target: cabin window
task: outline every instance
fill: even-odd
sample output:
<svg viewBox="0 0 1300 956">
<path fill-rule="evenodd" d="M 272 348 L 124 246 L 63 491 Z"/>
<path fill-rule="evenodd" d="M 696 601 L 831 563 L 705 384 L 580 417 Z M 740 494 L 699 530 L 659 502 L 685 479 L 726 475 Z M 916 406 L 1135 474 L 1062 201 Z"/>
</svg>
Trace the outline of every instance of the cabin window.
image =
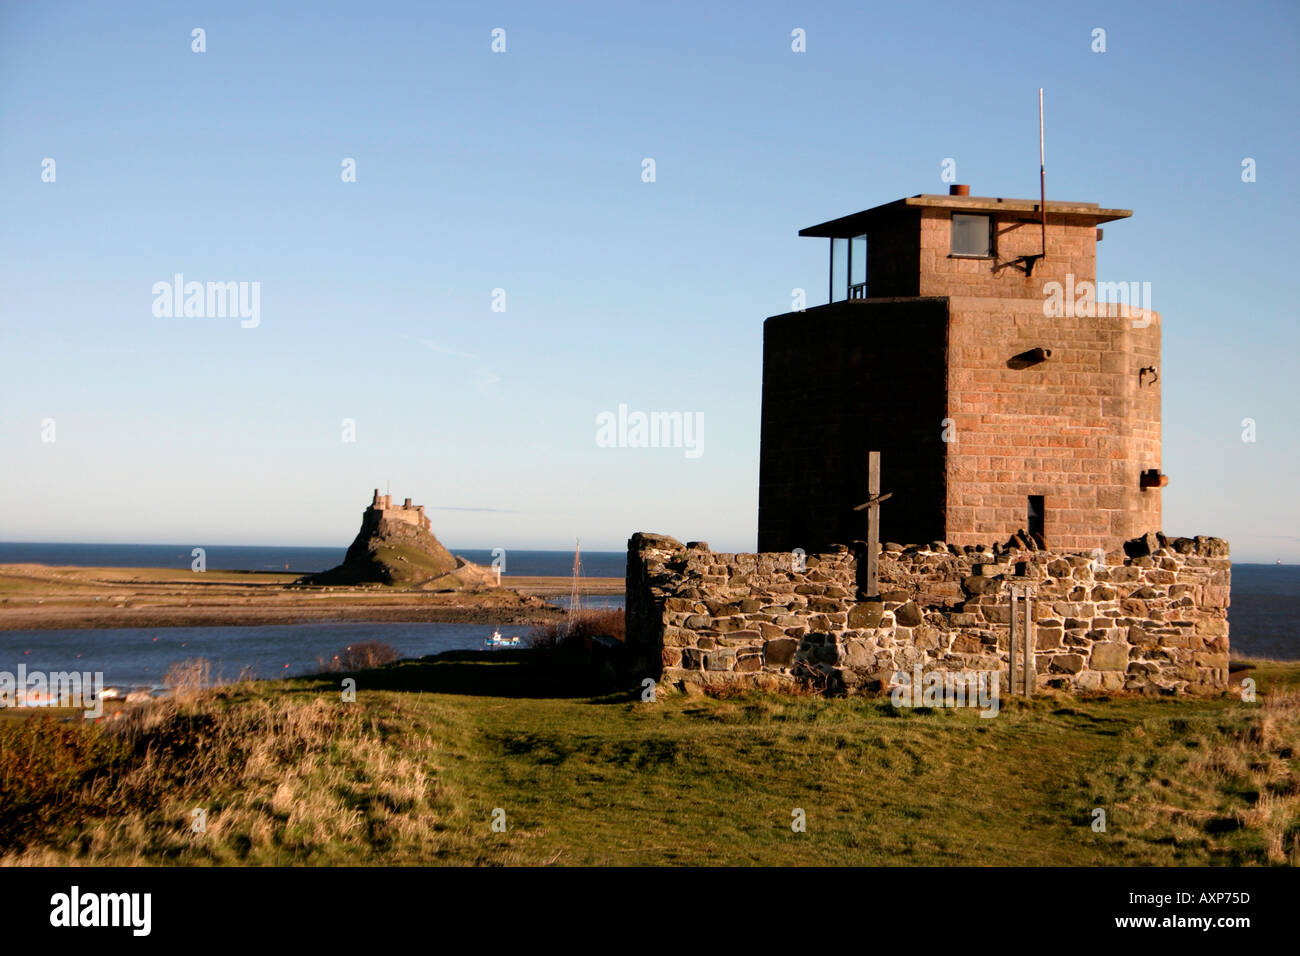
<svg viewBox="0 0 1300 956">
<path fill-rule="evenodd" d="M 854 236 L 850 241 L 849 262 L 849 298 L 859 299 L 866 297 L 867 279 L 867 235 Z"/>
<path fill-rule="evenodd" d="M 991 216 L 953 213 L 951 219 L 951 234 L 950 255 L 964 257 L 988 258 L 993 255 Z"/>
<path fill-rule="evenodd" d="M 1028 500 L 1027 529 L 1029 533 L 1044 537 L 1044 495 L 1030 495 Z"/>
<path fill-rule="evenodd" d="M 848 298 L 849 262 L 849 241 L 844 238 L 832 238 L 831 243 L 831 287 L 830 302 L 842 301 Z"/>
</svg>

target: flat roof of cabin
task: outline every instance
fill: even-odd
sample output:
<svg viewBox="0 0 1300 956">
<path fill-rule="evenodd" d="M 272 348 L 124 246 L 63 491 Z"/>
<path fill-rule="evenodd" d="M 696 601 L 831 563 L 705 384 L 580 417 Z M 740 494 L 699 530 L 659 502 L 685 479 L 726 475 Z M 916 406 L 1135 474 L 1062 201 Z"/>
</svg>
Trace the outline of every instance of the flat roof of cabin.
<svg viewBox="0 0 1300 956">
<path fill-rule="evenodd" d="M 998 197 L 979 197 L 938 194 L 918 194 L 799 230 L 798 236 L 840 238 L 862 234 L 873 220 L 909 208 L 938 208 L 977 214 L 1002 214 L 1019 215 L 1027 220 L 1038 221 L 1041 206 L 1037 200 L 1009 199 Z M 1101 207 L 1095 203 L 1069 202 L 1047 200 L 1046 207 L 1049 220 L 1066 221 L 1073 224 L 1102 223 L 1130 217 L 1132 210 Z"/>
</svg>

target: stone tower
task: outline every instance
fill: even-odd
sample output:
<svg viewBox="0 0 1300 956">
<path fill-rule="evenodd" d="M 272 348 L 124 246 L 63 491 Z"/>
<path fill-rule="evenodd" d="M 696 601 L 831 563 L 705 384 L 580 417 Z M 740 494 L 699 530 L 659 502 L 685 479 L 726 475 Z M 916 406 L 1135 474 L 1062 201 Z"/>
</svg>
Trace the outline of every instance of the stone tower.
<svg viewBox="0 0 1300 956">
<path fill-rule="evenodd" d="M 1131 211 L 1049 200 L 1044 220 L 1038 201 L 975 197 L 954 186 L 952 195 L 916 195 L 805 229 L 799 235 L 826 238 L 830 245 L 829 304 L 766 319 L 764 335 L 758 550 L 817 552 L 864 536 L 864 513 L 853 508 L 867 500 L 867 452 L 881 451 L 883 491 L 893 495 L 881 508 L 881 537 L 900 542 L 994 543 L 1022 530 L 1038 533 L 1052 549 L 1115 551 L 1124 541 L 1161 528 L 1160 318 L 1150 310 L 1149 283 L 1096 283 L 1096 246 L 1103 223 L 1129 217 Z"/>
</svg>

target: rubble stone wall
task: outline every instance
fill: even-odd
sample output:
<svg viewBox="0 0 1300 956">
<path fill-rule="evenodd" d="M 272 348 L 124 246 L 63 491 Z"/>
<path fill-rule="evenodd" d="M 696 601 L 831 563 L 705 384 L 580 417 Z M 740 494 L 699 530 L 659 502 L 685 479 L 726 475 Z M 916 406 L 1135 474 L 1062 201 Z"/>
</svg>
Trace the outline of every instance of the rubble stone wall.
<svg viewBox="0 0 1300 956">
<path fill-rule="evenodd" d="M 1227 543 L 1214 537 L 1170 538 L 1153 533 L 1126 543 L 1123 552 L 1072 553 L 1011 546 L 885 545 L 879 558 L 880 599 L 863 600 L 863 543 L 806 556 L 795 553 L 717 554 L 700 542 L 685 544 L 664 535 L 638 533 L 629 540 L 626 588 L 627 644 L 659 678 L 679 685 L 739 683 L 774 688 L 809 679 L 833 692 L 868 693 L 887 688 L 897 674 L 938 669 L 964 672 L 999 671 L 1007 678 L 1010 619 L 1009 583 L 1031 584 L 1035 593 L 1033 617 L 1035 687 L 1081 691 L 1138 691 L 1151 694 L 1212 693 L 1226 689 L 1229 651 L 1227 614 L 1231 570 Z"/>
</svg>

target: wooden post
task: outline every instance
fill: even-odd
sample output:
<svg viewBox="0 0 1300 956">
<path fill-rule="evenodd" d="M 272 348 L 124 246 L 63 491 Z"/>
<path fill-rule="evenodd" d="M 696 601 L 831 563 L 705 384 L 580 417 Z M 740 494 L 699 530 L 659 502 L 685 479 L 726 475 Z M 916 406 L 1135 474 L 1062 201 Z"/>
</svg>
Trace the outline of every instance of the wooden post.
<svg viewBox="0 0 1300 956">
<path fill-rule="evenodd" d="M 1016 624 L 1018 608 L 1019 591 L 1013 583 L 1010 587 L 1010 610 L 1008 634 L 1008 660 L 1009 664 L 1008 683 L 1008 694 L 1016 695 L 1017 629 Z"/>
<path fill-rule="evenodd" d="M 867 510 L 866 565 L 866 583 L 862 597 L 866 600 L 874 601 L 879 599 L 879 585 L 880 505 L 893 495 L 892 493 L 880 494 L 880 452 L 871 450 L 868 454 L 868 500 L 862 504 L 855 507 L 855 511 Z"/>
<path fill-rule="evenodd" d="M 1033 584 L 1009 583 L 1010 601 L 1008 658 L 1009 664 L 1008 693 L 1032 697 L 1034 685 L 1034 671 Z"/>
<path fill-rule="evenodd" d="M 867 543 L 867 599 L 876 601 L 879 596 L 879 521 L 880 509 L 878 499 L 880 492 L 880 452 L 871 450 L 868 457 L 868 498 L 869 504 L 867 518 L 868 522 Z"/>
<path fill-rule="evenodd" d="M 1034 649 L 1033 606 L 1034 597 L 1031 589 L 1026 585 L 1025 592 L 1023 630 L 1022 629 L 1024 662 L 1023 671 L 1024 692 L 1025 698 L 1032 698 L 1034 681 Z"/>
</svg>

